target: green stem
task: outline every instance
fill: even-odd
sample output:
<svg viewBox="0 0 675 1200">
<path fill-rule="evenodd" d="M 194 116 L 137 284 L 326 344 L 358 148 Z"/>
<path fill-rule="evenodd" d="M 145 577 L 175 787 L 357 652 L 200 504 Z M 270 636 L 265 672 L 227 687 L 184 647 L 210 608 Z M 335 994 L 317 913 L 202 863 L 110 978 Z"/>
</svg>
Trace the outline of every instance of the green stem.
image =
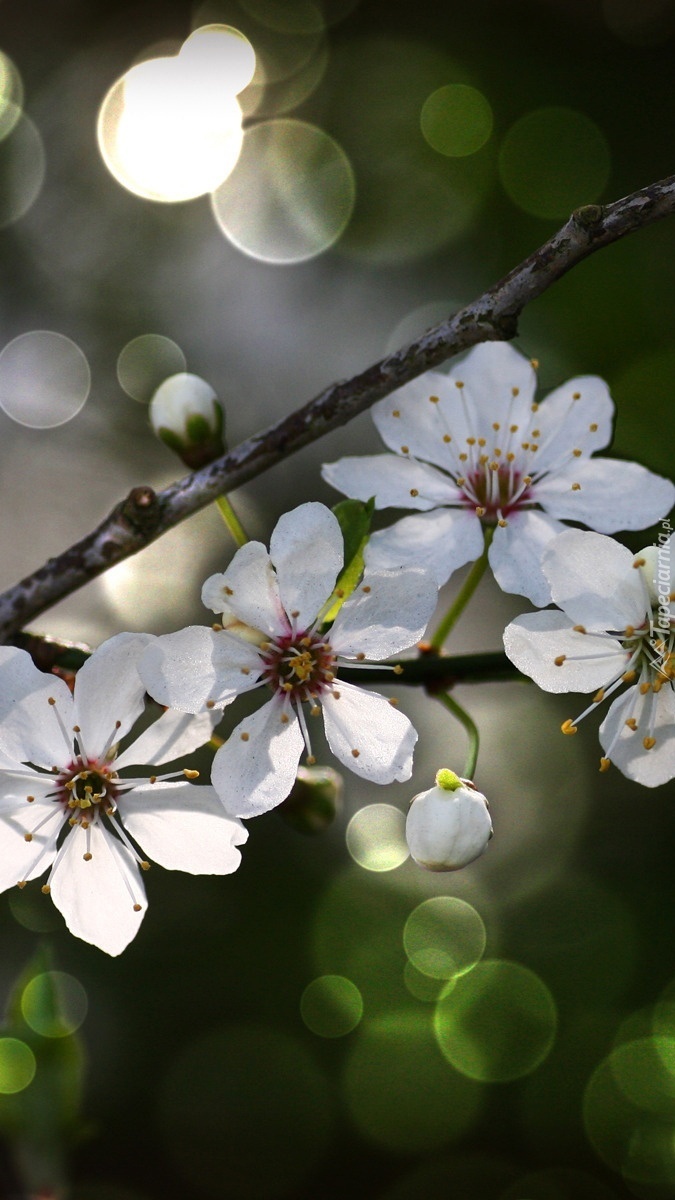
<svg viewBox="0 0 675 1200">
<path fill-rule="evenodd" d="M 226 495 L 222 495 L 216 498 L 215 503 L 226 525 L 238 547 L 243 546 L 250 540 L 233 509 Z"/>
<path fill-rule="evenodd" d="M 462 777 L 472 780 L 475 773 L 479 749 L 480 740 L 478 728 L 469 714 L 453 697 L 446 693 L 442 693 L 437 697 L 462 725 L 469 737 L 469 747 Z"/>
<path fill-rule="evenodd" d="M 458 594 L 440 623 L 430 642 L 431 648 L 436 651 L 440 650 L 457 620 L 475 591 L 484 573 L 488 563 L 488 553 L 493 534 L 493 527 L 489 526 L 485 530 L 483 551 L 479 559 L 475 561 Z"/>
</svg>

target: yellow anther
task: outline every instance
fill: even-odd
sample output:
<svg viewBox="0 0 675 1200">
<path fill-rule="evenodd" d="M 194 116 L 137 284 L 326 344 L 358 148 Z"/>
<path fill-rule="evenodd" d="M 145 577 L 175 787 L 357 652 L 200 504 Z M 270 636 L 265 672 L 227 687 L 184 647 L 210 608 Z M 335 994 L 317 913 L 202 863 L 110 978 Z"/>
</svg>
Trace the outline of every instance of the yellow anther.
<svg viewBox="0 0 675 1200">
<path fill-rule="evenodd" d="M 518 430 L 519 426 L 516 424 L 512 424 L 510 427 L 510 432 L 515 434 Z"/>
<path fill-rule="evenodd" d="M 314 765 L 316 762 L 316 757 L 312 754 L 308 754 L 306 758 L 306 763 L 309 765 Z"/>
<path fill-rule="evenodd" d="M 539 360 L 535 358 L 530 359 L 530 364 L 535 371 L 539 368 Z"/>
<path fill-rule="evenodd" d="M 352 749 L 351 753 L 354 758 L 358 758 L 360 756 L 360 752 L 358 749 L 354 748 L 355 749 Z"/>
<path fill-rule="evenodd" d="M 57 703 L 56 702 L 55 698 L 50 696 L 49 698 L 48 696 L 48 701 L 49 705 L 53 706 Z"/>
<path fill-rule="evenodd" d="M 582 455 L 582 451 L 580 448 L 576 448 L 574 449 L 573 450 L 573 456 L 578 458 Z"/>
<path fill-rule="evenodd" d="M 471 446 L 475 445 L 476 443 L 476 438 L 472 436 L 470 436 L 465 439 L 467 444 Z"/>
<path fill-rule="evenodd" d="M 32 795 L 27 795 L 26 799 L 28 803 L 30 803 L 34 802 L 36 796 Z"/>
<path fill-rule="evenodd" d="M 280 717 L 280 722 L 283 724 L 287 724 L 289 721 L 289 717 L 287 713 L 283 711 Z"/>
<path fill-rule="evenodd" d="M 625 724 L 628 728 L 634 732 L 637 730 L 637 721 L 635 717 L 631 717 L 625 720 Z"/>
<path fill-rule="evenodd" d="M 464 383 L 463 381 L 455 380 L 455 385 L 458 389 L 462 389 L 464 387 Z"/>
<path fill-rule="evenodd" d="M 361 588 L 362 592 L 366 594 L 370 594 L 372 588 L 368 585 L 366 585 Z"/>
<path fill-rule="evenodd" d="M 206 703 L 206 708 L 210 710 L 211 708 L 212 710 L 215 706 L 215 701 L 209 699 Z"/>
<path fill-rule="evenodd" d="M 593 703 L 597 704 L 601 703 L 605 696 L 605 692 L 603 688 L 600 688 L 595 695 L 593 699 Z"/>
<path fill-rule="evenodd" d="M 520 393 L 520 389 L 517 387 L 513 387 L 512 386 L 511 391 L 512 396 L 517 397 Z"/>
<path fill-rule="evenodd" d="M 447 434 L 443 434 L 443 439 L 442 439 L 444 443 L 449 444 L 452 440 L 451 435 Z"/>
<path fill-rule="evenodd" d="M 26 833 L 24 836 L 24 840 L 27 842 L 31 842 L 33 839 L 33 834 L 31 833 Z"/>
<path fill-rule="evenodd" d="M 533 429 L 532 432 L 532 437 L 537 438 L 541 437 L 541 431 L 538 429 Z"/>
<path fill-rule="evenodd" d="M 645 750 L 649 751 L 654 747 L 656 743 L 656 738 L 647 736 L 643 738 L 643 746 Z"/>
<path fill-rule="evenodd" d="M 400 410 L 396 409 L 393 409 L 391 415 L 394 418 L 399 418 L 400 416 Z"/>
<path fill-rule="evenodd" d="M 83 856 L 84 861 L 91 861 L 92 857 L 92 856 L 91 852 L 86 852 Z"/>
<path fill-rule="evenodd" d="M 333 690 L 331 694 L 332 694 L 333 698 L 337 700 L 341 698 L 341 695 L 340 691 L 336 689 L 337 690 Z"/>
<path fill-rule="evenodd" d="M 586 634 L 587 632 L 586 628 L 582 625 L 578 624 L 580 625 L 577 625 L 573 626 L 573 630 L 582 634 Z"/>
<path fill-rule="evenodd" d="M 388 701 L 391 706 L 396 707 L 399 703 L 398 698 L 394 697 L 390 697 Z"/>
<path fill-rule="evenodd" d="M 439 398 L 437 395 L 433 395 L 429 397 L 430 402 L 435 404 L 439 403 Z"/>
<path fill-rule="evenodd" d="M 639 685 L 639 690 L 642 695 L 646 695 L 651 689 L 651 684 L 648 680 Z"/>
<path fill-rule="evenodd" d="M 486 508 L 482 507 L 476 507 L 475 511 L 477 516 L 481 519 L 486 513 Z"/>
<path fill-rule="evenodd" d="M 406 445 L 401 445 L 400 450 L 401 454 L 408 455 L 410 451 L 409 452 L 409 447 Z"/>
<path fill-rule="evenodd" d="M 644 557 L 637 557 L 632 564 L 634 569 L 638 569 L 646 565 L 646 561 Z"/>
<path fill-rule="evenodd" d="M 581 393 L 579 392 L 575 392 L 572 396 L 573 400 L 577 400 L 581 398 Z"/>
<path fill-rule="evenodd" d="M 567 656 L 565 654 L 561 654 L 553 659 L 556 666 L 562 666 L 565 661 Z"/>
<path fill-rule="evenodd" d="M 622 675 L 622 681 L 629 684 L 634 682 L 636 677 L 636 672 L 634 669 L 630 669 Z"/>
<path fill-rule="evenodd" d="M 249 741 L 249 736 L 250 736 L 248 732 L 242 732 L 240 736 L 240 739 L 245 742 Z"/>
<path fill-rule="evenodd" d="M 568 735 L 572 735 L 577 733 L 577 727 L 573 723 L 572 719 L 566 719 L 561 726 L 561 730 L 563 734 Z"/>
<path fill-rule="evenodd" d="M 410 489 L 410 493 L 411 497 L 416 498 L 419 494 L 419 490 L 415 488 L 411 488 L 413 489 Z"/>
<path fill-rule="evenodd" d="M 44 884 L 41 888 L 42 893 L 47 895 L 51 893 L 51 889 L 49 884 Z"/>
<path fill-rule="evenodd" d="M 609 768 L 611 764 L 610 759 L 605 757 L 600 757 L 600 763 L 599 768 L 600 772 L 606 772 Z"/>
<path fill-rule="evenodd" d="M 134 903 L 133 906 L 133 911 L 138 912 L 140 912 L 142 906 L 138 903 Z"/>
<path fill-rule="evenodd" d="M 233 595 L 233 590 L 227 585 L 225 585 L 223 589 L 226 595 L 230 596 Z"/>
<path fill-rule="evenodd" d="M 581 486 L 578 482 L 574 482 L 571 486 L 571 490 L 576 491 L 581 490 Z"/>
<path fill-rule="evenodd" d="M 321 713 L 321 709 L 319 705 L 314 705 L 310 710 L 310 716 L 314 717 L 318 717 Z"/>
<path fill-rule="evenodd" d="M 529 475 L 527 475 L 523 477 L 523 483 L 527 486 L 528 486 L 532 483 L 532 479 L 533 477 Z"/>
<path fill-rule="evenodd" d="M 148 872 L 151 868 L 151 864 L 147 860 L 143 860 L 139 862 L 140 868 L 144 871 Z"/>
<path fill-rule="evenodd" d="M 183 774 L 186 779 L 190 780 L 199 778 L 200 772 L 197 770 L 183 769 Z"/>
<path fill-rule="evenodd" d="M 503 527 L 502 528 L 506 527 L 508 523 L 506 519 L 502 518 L 500 518 L 497 523 L 499 527 Z"/>
<path fill-rule="evenodd" d="M 589 431 L 592 432 L 596 432 L 598 428 L 598 427 L 597 423 L 593 423 L 589 425 Z"/>
<path fill-rule="evenodd" d="M 635 632 L 635 628 L 631 625 L 626 625 L 624 632 L 626 638 L 634 637 Z"/>
<path fill-rule="evenodd" d="M 393 667 L 393 673 L 397 675 L 403 674 L 404 667 L 400 664 L 395 664 Z"/>
</svg>

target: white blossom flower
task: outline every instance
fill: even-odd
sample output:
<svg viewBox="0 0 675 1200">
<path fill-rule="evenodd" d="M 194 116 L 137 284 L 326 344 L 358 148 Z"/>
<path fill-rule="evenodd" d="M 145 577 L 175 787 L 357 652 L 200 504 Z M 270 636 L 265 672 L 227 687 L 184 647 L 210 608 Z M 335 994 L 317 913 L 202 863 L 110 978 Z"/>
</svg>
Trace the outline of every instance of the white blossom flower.
<svg viewBox="0 0 675 1200">
<path fill-rule="evenodd" d="M 604 533 L 645 528 L 662 517 L 675 504 L 675 486 L 637 464 L 610 459 L 591 459 L 592 453 L 610 444 L 614 407 L 606 383 L 594 376 L 575 378 L 551 393 L 540 406 L 535 402 L 536 366 L 507 343 L 482 343 L 471 350 L 462 364 L 447 374 L 429 372 L 373 406 L 373 419 L 390 454 L 347 457 L 323 467 L 324 479 L 349 496 L 365 500 L 374 495 L 377 508 L 395 507 L 420 510 L 373 534 L 366 551 L 366 564 L 374 569 L 420 564 L 433 572 L 440 587 L 457 568 L 480 557 L 484 544 L 484 526 L 495 530 L 488 557 L 495 577 L 502 590 L 523 594 L 539 607 L 550 603 L 550 589 L 541 568 L 542 553 L 553 537 L 564 530 L 563 521 L 574 521 Z"/>
<path fill-rule="evenodd" d="M 250 542 L 238 550 L 226 571 L 205 581 L 202 601 L 216 613 L 223 613 L 223 627 L 191 627 L 151 642 L 140 669 L 151 696 L 187 713 L 223 707 L 245 692 L 260 687 L 273 694 L 262 707 L 239 723 L 213 760 L 212 781 L 228 813 L 251 818 L 279 804 L 291 791 L 303 746 L 314 762 L 304 706 L 307 702 L 311 718 L 322 713 L 327 740 L 334 755 L 359 776 L 380 784 L 410 778 L 416 732 L 410 722 L 386 697 L 338 679 L 340 665 L 366 665 L 366 659 L 378 661 L 405 650 L 420 640 L 435 606 L 438 588 L 429 574 L 419 569 L 370 574 L 344 603 L 328 633 L 321 629 L 343 561 L 343 538 L 336 516 L 320 503 L 306 503 L 281 517 L 272 535 L 269 553 L 260 542 Z"/>
<path fill-rule="evenodd" d="M 486 798 L 475 786 L 471 780 L 461 778 L 448 769 L 441 769 L 436 775 L 435 786 L 414 796 L 406 819 L 406 839 L 413 859 L 420 865 L 432 871 L 457 870 L 469 864 L 484 852 L 493 833 L 492 823 Z"/>
<path fill-rule="evenodd" d="M 580 721 L 623 687 L 600 725 L 601 769 L 606 770 L 612 761 L 627 777 L 649 787 L 661 785 L 675 775 L 675 536 L 636 555 L 612 539 L 590 532 L 569 530 L 557 537 L 544 556 L 544 569 L 550 582 L 554 601 L 562 611 L 547 610 L 520 616 L 504 632 L 505 651 L 515 666 L 545 690 L 558 693 L 570 691 L 595 692 L 592 702 L 576 718 L 565 721 L 562 732 L 574 735 Z"/>
<path fill-rule="evenodd" d="M 137 850 L 136 842 L 161 866 L 193 873 L 228 874 L 238 867 L 247 832 L 240 822 L 226 816 L 212 787 L 188 783 L 195 773 L 178 771 L 158 777 L 128 778 L 119 773 L 130 766 L 172 761 L 204 744 L 212 734 L 211 717 L 190 718 L 168 710 L 120 754 L 117 746 L 143 712 L 145 691 L 136 664 L 153 637 L 142 634 L 120 634 L 103 644 L 79 670 L 72 695 L 64 680 L 37 670 L 26 651 L 0 646 L 0 891 L 35 878 L 50 868 L 43 892 L 50 893 L 72 934 L 117 956 L 136 935 L 148 903 L 140 873 L 150 865 Z"/>
</svg>

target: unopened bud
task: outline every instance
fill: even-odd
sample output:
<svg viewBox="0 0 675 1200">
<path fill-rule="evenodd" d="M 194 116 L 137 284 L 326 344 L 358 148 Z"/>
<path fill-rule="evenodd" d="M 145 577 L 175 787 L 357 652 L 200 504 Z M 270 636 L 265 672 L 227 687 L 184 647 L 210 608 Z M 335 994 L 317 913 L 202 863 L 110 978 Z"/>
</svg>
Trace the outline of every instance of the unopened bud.
<svg viewBox="0 0 675 1200">
<path fill-rule="evenodd" d="M 225 453 L 223 410 L 214 390 L 200 377 L 187 373 L 180 373 L 167 378 L 155 392 L 150 403 L 150 421 L 157 436 L 170 448 L 177 453 L 184 463 L 192 469 L 196 469 L 213 461 Z"/>
<path fill-rule="evenodd" d="M 470 780 L 463 780 L 447 768 L 437 772 L 436 786 L 418 794 L 412 800 L 406 823 L 406 837 L 411 855 L 418 864 L 432 871 L 457 870 L 467 865 L 483 853 L 493 832 L 487 800 L 475 787 Z"/>
<path fill-rule="evenodd" d="M 332 768 L 316 766 L 305 767 L 299 765 L 295 783 L 288 797 L 277 809 L 280 816 L 293 828 L 302 833 L 313 834 L 322 832 L 331 825 L 341 807 L 342 787 L 342 777 Z"/>
</svg>

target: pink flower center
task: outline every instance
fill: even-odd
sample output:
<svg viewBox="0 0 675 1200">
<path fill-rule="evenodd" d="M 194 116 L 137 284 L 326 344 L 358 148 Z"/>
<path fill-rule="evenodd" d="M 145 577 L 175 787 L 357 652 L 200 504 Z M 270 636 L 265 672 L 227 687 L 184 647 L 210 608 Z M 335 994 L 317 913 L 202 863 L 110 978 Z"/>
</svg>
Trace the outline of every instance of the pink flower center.
<svg viewBox="0 0 675 1200">
<path fill-rule="evenodd" d="M 531 505 L 535 502 L 531 489 L 532 477 L 524 475 L 509 462 L 495 462 L 482 464 L 479 468 L 469 471 L 460 484 L 462 491 L 463 502 L 467 507 L 482 510 L 479 514 L 486 523 L 492 524 L 519 509 Z"/>
<path fill-rule="evenodd" d="M 290 699 L 302 702 L 314 700 L 332 686 L 335 676 L 334 667 L 336 658 L 329 643 L 319 635 L 309 633 L 284 635 L 271 642 L 265 643 L 260 649 L 265 668 L 263 677 L 273 691 L 287 694 Z"/>
<path fill-rule="evenodd" d="M 118 792 L 117 784 L 118 776 L 109 764 L 99 762 L 95 760 L 85 766 L 79 760 L 73 762 L 58 774 L 53 799 L 71 812 L 70 824 L 86 827 L 98 818 L 99 813 L 110 815 L 115 811 Z"/>
</svg>

